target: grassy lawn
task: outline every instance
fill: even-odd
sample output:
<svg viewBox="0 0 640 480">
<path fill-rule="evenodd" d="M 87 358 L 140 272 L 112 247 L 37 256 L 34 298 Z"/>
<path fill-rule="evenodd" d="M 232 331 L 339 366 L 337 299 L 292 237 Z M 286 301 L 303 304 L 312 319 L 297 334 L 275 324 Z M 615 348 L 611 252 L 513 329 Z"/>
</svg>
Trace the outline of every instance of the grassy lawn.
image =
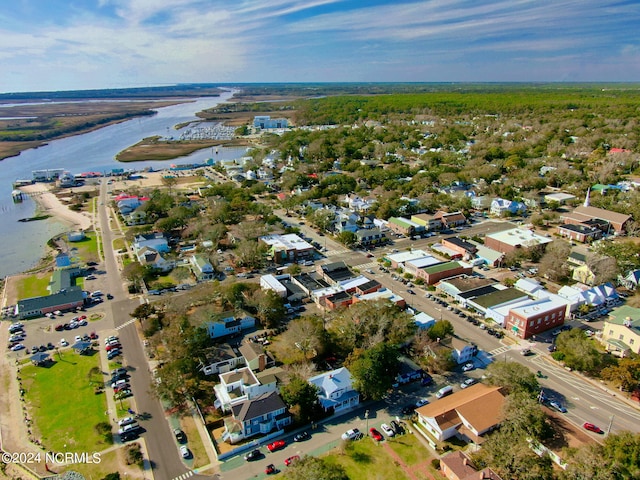
<svg viewBox="0 0 640 480">
<path fill-rule="evenodd" d="M 180 425 L 188 440 L 188 446 L 193 455 L 193 468 L 197 468 L 209 464 L 209 459 L 205 449 L 205 446 L 194 421 L 192 416 L 187 416 L 180 418 Z"/>
<path fill-rule="evenodd" d="M 39 437 L 46 449 L 54 451 L 100 451 L 108 446 L 93 427 L 100 422 L 109 420 L 105 415 L 107 408 L 105 394 L 94 394 L 95 383 L 103 384 L 105 377 L 100 373 L 90 374 L 93 367 L 99 368 L 99 355 L 82 356 L 68 350 L 62 353 L 62 357 L 53 356 L 54 363 L 48 367 L 25 366 L 21 369 L 22 385 L 26 391 L 25 398 L 29 414 L 35 425 L 35 436 Z"/>
<path fill-rule="evenodd" d="M 51 273 L 45 273 L 28 276 L 17 280 L 17 294 L 19 299 L 48 295 L 50 292 L 46 289 L 49 285 L 51 277 Z"/>
<path fill-rule="evenodd" d="M 77 254 L 82 260 L 86 262 L 93 261 L 99 261 L 98 250 L 98 246 L 95 232 L 87 232 L 86 236 L 83 240 L 70 244 L 73 248 L 77 248 Z"/>
<path fill-rule="evenodd" d="M 117 238 L 113 240 L 112 244 L 114 251 L 118 251 L 125 248 L 126 247 L 126 243 L 124 238 Z"/>
<path fill-rule="evenodd" d="M 344 455 L 339 453 L 332 453 L 323 458 L 331 465 L 341 465 L 345 470 L 349 479 L 353 480 L 388 479 L 401 480 L 409 478 L 404 473 L 400 467 L 396 466 L 393 460 L 385 451 L 382 445 L 374 443 L 368 436 L 358 441 L 348 443 Z"/>
<path fill-rule="evenodd" d="M 408 466 L 409 466 L 422 462 L 429 457 L 429 453 L 417 439 L 414 435 L 406 434 L 392 438 L 387 441 L 391 447 Z"/>
</svg>

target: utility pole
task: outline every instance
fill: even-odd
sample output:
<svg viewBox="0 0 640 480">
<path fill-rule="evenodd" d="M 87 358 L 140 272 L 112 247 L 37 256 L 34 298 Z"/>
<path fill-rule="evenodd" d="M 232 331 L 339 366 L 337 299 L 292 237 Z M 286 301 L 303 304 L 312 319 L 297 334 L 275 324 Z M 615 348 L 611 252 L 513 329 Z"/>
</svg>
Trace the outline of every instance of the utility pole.
<svg viewBox="0 0 640 480">
<path fill-rule="evenodd" d="M 615 416 L 616 415 L 612 415 L 608 426 L 607 428 L 606 435 L 610 435 L 609 434 L 611 430 L 612 426 Z"/>
</svg>

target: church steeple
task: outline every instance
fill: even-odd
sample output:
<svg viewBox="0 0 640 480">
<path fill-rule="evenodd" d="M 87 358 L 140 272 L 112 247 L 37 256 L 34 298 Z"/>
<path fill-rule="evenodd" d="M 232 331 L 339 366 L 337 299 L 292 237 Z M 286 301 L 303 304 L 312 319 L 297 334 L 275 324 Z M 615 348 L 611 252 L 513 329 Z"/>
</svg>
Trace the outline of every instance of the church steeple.
<svg viewBox="0 0 640 480">
<path fill-rule="evenodd" d="M 584 204 L 585 208 L 586 207 L 590 206 L 590 187 L 589 187 L 587 192 Z"/>
</svg>

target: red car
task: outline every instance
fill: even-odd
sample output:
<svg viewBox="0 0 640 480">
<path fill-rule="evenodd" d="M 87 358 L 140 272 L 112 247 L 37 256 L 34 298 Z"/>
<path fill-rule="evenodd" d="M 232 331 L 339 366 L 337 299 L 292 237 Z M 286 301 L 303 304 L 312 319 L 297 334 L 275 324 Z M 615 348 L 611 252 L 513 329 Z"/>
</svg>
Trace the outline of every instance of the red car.
<svg viewBox="0 0 640 480">
<path fill-rule="evenodd" d="M 285 447 L 286 443 L 282 440 L 277 440 L 267 445 L 267 449 L 271 452 L 273 452 L 280 449 Z"/>
<path fill-rule="evenodd" d="M 268 464 L 265 469 L 265 473 L 268 475 L 277 473 L 277 471 L 275 467 L 276 466 L 272 464 Z"/>
<path fill-rule="evenodd" d="M 602 434 L 605 432 L 602 430 L 597 426 L 591 423 L 586 422 L 586 423 L 583 424 L 583 427 L 588 430 L 595 433 Z"/>
<path fill-rule="evenodd" d="M 295 456 L 288 457 L 284 462 L 287 467 L 291 465 L 293 463 L 299 460 L 301 458 L 297 455 L 293 455 Z"/>
<path fill-rule="evenodd" d="M 108 352 L 112 350 L 118 349 L 122 346 L 119 344 L 113 344 L 115 345 L 110 345 L 106 346 L 106 351 Z"/>
<path fill-rule="evenodd" d="M 378 442 L 383 440 L 383 437 L 380 432 L 378 432 L 373 426 L 369 431 L 372 438 Z"/>
</svg>

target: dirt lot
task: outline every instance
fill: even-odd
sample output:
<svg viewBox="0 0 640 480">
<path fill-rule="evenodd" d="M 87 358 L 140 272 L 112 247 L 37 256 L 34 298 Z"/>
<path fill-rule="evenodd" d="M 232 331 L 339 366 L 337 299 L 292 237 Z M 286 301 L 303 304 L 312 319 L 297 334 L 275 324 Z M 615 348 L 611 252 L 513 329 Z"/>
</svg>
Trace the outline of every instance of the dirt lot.
<svg viewBox="0 0 640 480">
<path fill-rule="evenodd" d="M 566 420 L 563 415 L 546 407 L 542 407 L 546 414 L 554 419 L 552 423 L 555 433 L 554 438 L 544 443 L 546 446 L 557 453 L 562 457 L 562 450 L 568 447 L 576 448 L 586 444 L 595 443 L 594 439 L 579 427 L 577 427 Z"/>
</svg>

